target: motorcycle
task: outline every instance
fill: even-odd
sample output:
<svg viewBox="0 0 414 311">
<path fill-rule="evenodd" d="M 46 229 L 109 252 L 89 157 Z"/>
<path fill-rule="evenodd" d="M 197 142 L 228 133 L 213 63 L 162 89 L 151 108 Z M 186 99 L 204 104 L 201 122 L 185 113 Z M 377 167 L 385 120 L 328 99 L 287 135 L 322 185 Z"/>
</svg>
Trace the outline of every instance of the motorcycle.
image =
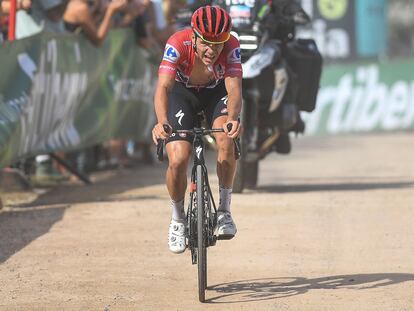
<svg viewBox="0 0 414 311">
<path fill-rule="evenodd" d="M 315 107 L 322 65 L 322 58 L 314 41 L 310 39 L 299 39 L 295 38 L 296 27 L 310 22 L 310 18 L 296 1 L 290 0 L 282 0 L 270 2 L 266 0 L 221 0 L 213 2 L 228 11 L 233 20 L 233 33 L 240 41 L 241 56 L 243 71 L 242 91 L 243 105 L 241 116 L 241 121 L 244 126 L 244 131 L 241 136 L 241 142 L 242 155 L 237 166 L 232 192 L 239 193 L 245 188 L 253 188 L 258 184 L 259 162 L 272 151 L 284 154 L 290 153 L 291 149 L 289 137 L 289 132 L 304 133 L 305 125 L 300 116 L 299 111 L 312 111 Z"/>
</svg>

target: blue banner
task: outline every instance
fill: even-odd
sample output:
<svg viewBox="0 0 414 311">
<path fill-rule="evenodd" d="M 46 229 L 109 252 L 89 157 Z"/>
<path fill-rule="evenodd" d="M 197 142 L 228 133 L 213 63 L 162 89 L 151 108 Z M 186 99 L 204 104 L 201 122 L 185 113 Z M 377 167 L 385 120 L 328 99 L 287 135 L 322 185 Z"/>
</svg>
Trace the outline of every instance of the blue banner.
<svg viewBox="0 0 414 311">
<path fill-rule="evenodd" d="M 375 57 L 379 55 L 385 54 L 386 50 L 387 26 L 386 15 L 387 4 L 386 6 L 386 0 L 366 0 L 362 1 L 356 1 L 356 23 L 357 55 L 360 57 Z"/>
</svg>

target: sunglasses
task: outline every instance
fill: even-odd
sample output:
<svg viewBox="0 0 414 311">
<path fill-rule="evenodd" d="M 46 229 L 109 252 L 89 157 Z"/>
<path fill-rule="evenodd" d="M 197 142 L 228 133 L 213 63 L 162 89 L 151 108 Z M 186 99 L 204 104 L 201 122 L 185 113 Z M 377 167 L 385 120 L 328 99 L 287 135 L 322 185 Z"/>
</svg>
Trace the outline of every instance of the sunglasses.
<svg viewBox="0 0 414 311">
<path fill-rule="evenodd" d="M 212 44 L 220 44 L 224 43 L 230 39 L 230 33 L 227 32 L 216 35 L 201 35 L 198 31 L 194 29 L 194 31 L 197 37 L 206 42 Z"/>
</svg>

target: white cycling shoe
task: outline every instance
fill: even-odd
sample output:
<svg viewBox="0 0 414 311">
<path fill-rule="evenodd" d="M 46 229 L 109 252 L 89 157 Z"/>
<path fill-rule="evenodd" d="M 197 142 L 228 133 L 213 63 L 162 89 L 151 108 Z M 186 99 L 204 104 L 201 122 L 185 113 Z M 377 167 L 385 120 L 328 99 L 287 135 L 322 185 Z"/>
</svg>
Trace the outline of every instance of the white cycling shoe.
<svg viewBox="0 0 414 311">
<path fill-rule="evenodd" d="M 184 220 L 181 221 L 171 220 L 169 227 L 168 238 L 168 242 L 169 250 L 174 253 L 178 254 L 184 252 L 186 248 L 186 221 Z"/>
<path fill-rule="evenodd" d="M 235 224 L 231 216 L 231 213 L 227 211 L 218 211 L 217 228 L 217 239 L 221 240 L 225 240 L 232 239 L 235 235 L 237 231 L 236 225 Z"/>
</svg>

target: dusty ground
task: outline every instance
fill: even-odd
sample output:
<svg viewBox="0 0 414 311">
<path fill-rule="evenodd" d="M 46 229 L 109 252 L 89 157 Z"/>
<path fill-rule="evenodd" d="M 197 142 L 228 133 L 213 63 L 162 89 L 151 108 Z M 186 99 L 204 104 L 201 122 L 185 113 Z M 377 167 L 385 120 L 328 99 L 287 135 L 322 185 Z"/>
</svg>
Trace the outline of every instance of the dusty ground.
<svg viewBox="0 0 414 311">
<path fill-rule="evenodd" d="M 262 163 L 259 189 L 233 196 L 233 213 L 240 232 L 234 240 L 221 242 L 209 251 L 209 290 L 207 294 L 208 304 L 198 304 L 196 266 L 191 265 L 189 253 L 174 255 L 167 250 L 167 229 L 169 221 L 168 199 L 163 182 L 163 165 L 95 175 L 93 186 L 73 185 L 57 188 L 25 204 L 8 201 L 0 216 L 0 310 L 325 310 L 414 310 L 414 132 L 401 134 L 320 138 L 303 138 L 294 141 L 294 153 L 286 157 L 271 155 Z"/>
</svg>

